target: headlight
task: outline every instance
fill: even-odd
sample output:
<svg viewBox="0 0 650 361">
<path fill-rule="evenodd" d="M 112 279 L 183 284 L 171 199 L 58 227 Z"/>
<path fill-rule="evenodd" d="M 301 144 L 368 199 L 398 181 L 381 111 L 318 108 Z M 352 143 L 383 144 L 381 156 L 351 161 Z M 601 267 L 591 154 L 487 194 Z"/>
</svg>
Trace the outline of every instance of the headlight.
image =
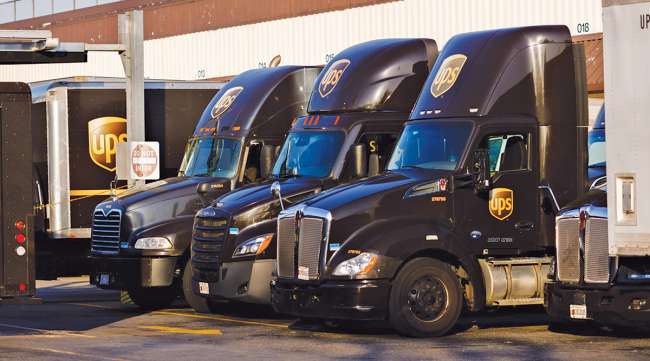
<svg viewBox="0 0 650 361">
<path fill-rule="evenodd" d="M 163 237 L 147 237 L 145 238 L 141 238 L 137 240 L 134 246 L 135 249 L 167 249 L 172 248 L 172 244 L 167 238 Z"/>
<path fill-rule="evenodd" d="M 238 257 L 254 255 L 259 255 L 268 247 L 272 240 L 274 235 L 273 233 L 270 233 L 253 238 L 248 240 L 236 248 L 233 254 L 233 257 Z"/>
<path fill-rule="evenodd" d="M 348 276 L 352 277 L 360 275 L 366 274 L 372 271 L 377 262 L 378 258 L 376 254 L 364 252 L 352 258 L 342 262 L 339 264 L 337 266 L 332 274 L 336 276 Z"/>
</svg>

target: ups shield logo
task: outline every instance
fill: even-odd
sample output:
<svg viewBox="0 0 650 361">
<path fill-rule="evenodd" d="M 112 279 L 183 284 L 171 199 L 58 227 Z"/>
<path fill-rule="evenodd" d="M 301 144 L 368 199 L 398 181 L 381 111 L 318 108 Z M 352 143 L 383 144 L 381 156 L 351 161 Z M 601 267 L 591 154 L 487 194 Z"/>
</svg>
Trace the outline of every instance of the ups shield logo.
<svg viewBox="0 0 650 361">
<path fill-rule="evenodd" d="M 443 61 L 432 83 L 430 90 L 433 97 L 439 97 L 451 88 L 459 77 L 461 70 L 467 59 L 466 55 L 456 54 L 448 57 Z"/>
<path fill-rule="evenodd" d="M 234 87 L 227 90 L 219 99 L 213 107 L 211 111 L 211 117 L 214 119 L 219 117 L 229 109 L 232 105 L 239 94 L 243 91 L 243 87 L 239 86 L 238 87 Z"/>
<path fill-rule="evenodd" d="M 489 210 L 491 215 L 497 219 L 501 221 L 505 220 L 513 213 L 514 207 L 514 195 L 512 190 L 507 188 L 495 188 L 490 191 L 489 200 Z"/>
<path fill-rule="evenodd" d="M 340 80 L 343 74 L 350 64 L 350 60 L 346 59 L 340 59 L 332 64 L 328 69 L 326 73 L 321 80 L 318 90 L 319 90 L 319 93 L 323 98 L 330 94 L 335 88 Z"/>
<path fill-rule="evenodd" d="M 118 142 L 125 142 L 127 139 L 126 126 L 127 120 L 120 117 L 100 117 L 92 120 L 88 122 L 88 147 L 91 160 L 98 166 L 110 172 L 114 172 L 116 168 L 115 156 Z"/>
</svg>

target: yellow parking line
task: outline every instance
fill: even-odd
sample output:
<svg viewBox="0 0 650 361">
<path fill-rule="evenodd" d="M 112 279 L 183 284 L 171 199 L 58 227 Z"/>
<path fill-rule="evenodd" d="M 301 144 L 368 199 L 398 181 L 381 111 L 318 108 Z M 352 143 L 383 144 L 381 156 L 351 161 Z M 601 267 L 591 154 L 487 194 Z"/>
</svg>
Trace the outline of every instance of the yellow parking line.
<svg viewBox="0 0 650 361">
<path fill-rule="evenodd" d="M 223 334 L 219 329 L 191 329 L 174 327 L 162 326 L 141 326 L 138 328 L 160 331 L 166 333 L 194 334 L 199 335 L 211 335 L 218 336 Z"/>
<path fill-rule="evenodd" d="M 210 315 L 197 314 L 177 312 L 165 311 L 156 311 L 152 313 L 159 314 L 181 316 L 193 318 L 214 320 L 234 323 L 254 325 L 259 325 L 268 327 L 283 328 L 287 328 L 290 326 L 288 324 L 284 324 L 274 323 L 255 321 L 236 319 L 218 316 Z"/>
</svg>

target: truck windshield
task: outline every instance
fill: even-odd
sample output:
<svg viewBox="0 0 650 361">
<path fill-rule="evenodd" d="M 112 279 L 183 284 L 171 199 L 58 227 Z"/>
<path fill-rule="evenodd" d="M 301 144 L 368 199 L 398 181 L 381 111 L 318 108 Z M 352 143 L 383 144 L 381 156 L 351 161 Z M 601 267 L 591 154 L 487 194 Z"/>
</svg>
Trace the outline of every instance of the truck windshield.
<svg viewBox="0 0 650 361">
<path fill-rule="evenodd" d="M 182 164 L 180 168 L 179 175 L 183 176 L 208 176 L 224 178 L 232 178 L 236 174 L 239 160 L 241 144 L 239 140 L 225 138 L 208 137 L 204 138 L 193 138 L 188 141 L 185 152 Z"/>
<path fill-rule="evenodd" d="M 416 168 L 446 170 L 454 170 L 467 143 L 472 127 L 470 122 L 462 121 L 446 122 L 431 122 L 410 124 L 405 127 L 398 142 L 387 167 L 388 170 L 395 170 L 405 168 Z"/>
<path fill-rule="evenodd" d="M 332 168 L 341 148 L 344 138 L 344 133 L 340 131 L 308 131 L 304 132 L 293 132 L 289 134 L 283 145 L 273 169 L 273 175 L 281 178 L 298 176 L 317 177 L 326 177 L 330 175 Z"/>
<path fill-rule="evenodd" d="M 606 163 L 605 140 L 605 129 L 594 129 L 589 132 L 588 139 L 588 148 L 589 167 L 604 167 Z"/>
</svg>

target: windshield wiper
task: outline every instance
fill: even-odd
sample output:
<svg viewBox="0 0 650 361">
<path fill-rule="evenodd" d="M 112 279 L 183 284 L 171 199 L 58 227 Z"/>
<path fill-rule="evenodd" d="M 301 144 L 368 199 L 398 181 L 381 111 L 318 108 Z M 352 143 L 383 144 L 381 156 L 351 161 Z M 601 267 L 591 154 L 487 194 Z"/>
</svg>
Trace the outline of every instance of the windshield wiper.
<svg viewBox="0 0 650 361">
<path fill-rule="evenodd" d="M 420 166 L 414 165 L 402 165 L 404 166 L 400 166 L 400 168 L 404 168 L 421 169 L 426 169 L 428 168 L 424 168 Z"/>
</svg>

